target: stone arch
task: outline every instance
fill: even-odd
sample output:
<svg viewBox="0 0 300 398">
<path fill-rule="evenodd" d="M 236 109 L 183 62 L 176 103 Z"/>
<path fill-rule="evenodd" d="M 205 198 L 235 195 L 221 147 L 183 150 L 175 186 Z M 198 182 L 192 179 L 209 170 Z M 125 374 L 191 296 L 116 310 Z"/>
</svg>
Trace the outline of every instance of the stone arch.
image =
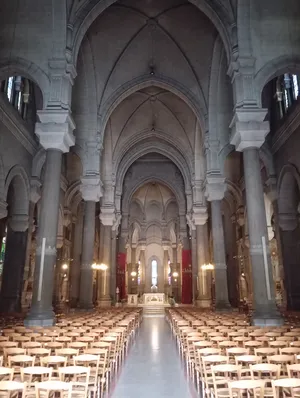
<svg viewBox="0 0 300 398">
<path fill-rule="evenodd" d="M 16 165 L 10 170 L 6 178 L 4 191 L 6 199 L 9 204 L 9 212 L 12 214 L 24 215 L 28 216 L 29 210 L 30 189 L 30 185 L 28 176 L 22 166 Z M 13 198 L 8 198 L 11 186 L 13 189 Z"/>
<path fill-rule="evenodd" d="M 297 54 L 292 56 L 281 56 L 277 58 L 273 59 L 267 63 L 256 73 L 254 83 L 255 81 L 256 94 L 258 103 L 261 107 L 262 102 L 261 95 L 264 88 L 267 83 L 274 78 L 285 73 L 294 73 L 300 75 L 300 58 Z"/>
<path fill-rule="evenodd" d="M 23 58 L 17 57 L 11 57 L 0 60 L 0 81 L 5 79 L 10 76 L 16 75 L 20 75 L 25 77 L 34 82 L 39 88 L 41 90 L 43 107 L 44 107 L 48 100 L 50 88 L 50 81 L 46 73 L 38 66 L 32 62 Z"/>
<path fill-rule="evenodd" d="M 283 167 L 280 173 L 278 180 L 278 202 L 279 218 L 281 226 L 284 230 L 286 226 L 282 224 L 285 223 L 288 230 L 292 230 L 296 228 L 298 224 L 298 219 L 297 217 L 300 198 L 300 176 L 298 171 L 296 167 L 292 164 L 288 164 Z"/>
<path fill-rule="evenodd" d="M 116 167 L 116 193 L 122 193 L 122 187 L 123 183 L 126 173 L 129 168 L 136 160 L 145 155 L 152 152 L 161 154 L 168 158 L 177 166 L 180 171 L 182 175 L 185 187 L 186 192 L 190 194 L 191 188 L 190 177 L 191 173 L 183 155 L 176 149 L 166 142 L 140 142 L 133 148 L 127 152 Z"/>
<path fill-rule="evenodd" d="M 46 151 L 42 148 L 38 150 L 38 151 L 35 155 L 32 162 L 32 172 L 31 172 L 33 177 L 38 177 L 36 178 L 41 179 L 42 171 L 44 165 L 46 160 Z"/>
<path fill-rule="evenodd" d="M 4 166 L 3 161 L 1 155 L 0 156 L 0 200 L 5 200 L 5 181 Z"/>
<path fill-rule="evenodd" d="M 148 183 L 154 182 L 154 181 L 162 184 L 166 186 L 172 191 L 176 198 L 178 207 L 185 213 L 185 204 L 184 193 L 177 189 L 175 185 L 164 179 L 155 177 L 155 179 L 146 177 L 143 179 L 138 181 L 124 193 L 122 211 L 122 213 L 129 213 L 129 204 L 131 203 L 133 195 L 139 187 L 140 187 Z M 127 205 L 128 207 L 125 206 Z"/>
<path fill-rule="evenodd" d="M 78 195 L 80 195 L 80 200 L 81 200 L 80 186 L 81 182 L 79 180 L 74 182 L 68 187 L 68 188 L 65 195 L 64 207 L 70 209 L 73 207 L 73 202 L 75 201 L 77 204 L 75 207 L 77 208 L 78 205 L 80 201 L 78 203 L 77 202 L 78 200 Z"/>
<path fill-rule="evenodd" d="M 112 94 L 98 111 L 99 115 L 98 122 L 98 128 L 100 132 L 104 132 L 107 123 L 114 110 L 128 97 L 138 91 L 148 87 L 155 86 L 171 92 L 185 102 L 195 114 L 199 122 L 202 131 L 205 131 L 206 123 L 207 108 L 204 97 L 200 98 L 196 98 L 188 89 L 172 79 L 161 76 L 154 76 L 144 75 L 125 84 Z"/>
<path fill-rule="evenodd" d="M 69 21 L 69 25 L 72 26 L 72 39 L 70 45 L 73 50 L 73 63 L 76 64 L 77 59 L 80 46 L 85 35 L 92 24 L 100 14 L 104 12 L 107 8 L 114 4 L 117 0 L 109 0 L 105 1 L 91 2 L 86 2 L 86 4 L 80 7 L 79 13 L 74 12 Z M 232 28 L 234 21 L 233 13 L 228 12 L 225 7 L 221 6 L 216 0 L 205 1 L 201 0 L 188 0 L 193 4 L 203 13 L 205 14 L 215 27 L 222 39 L 227 56 L 228 62 L 230 61 L 232 44 L 231 45 Z"/>
</svg>

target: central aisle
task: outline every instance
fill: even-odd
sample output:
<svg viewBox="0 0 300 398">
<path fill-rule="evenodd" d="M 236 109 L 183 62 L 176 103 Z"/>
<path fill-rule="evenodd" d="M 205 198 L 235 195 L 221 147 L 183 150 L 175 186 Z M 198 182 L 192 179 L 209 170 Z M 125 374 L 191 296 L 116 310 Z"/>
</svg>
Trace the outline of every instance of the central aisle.
<svg viewBox="0 0 300 398">
<path fill-rule="evenodd" d="M 120 377 L 112 394 L 112 398 L 149 398 L 158 397 L 187 398 L 196 396 L 192 387 L 190 388 L 185 378 L 184 373 L 176 347 L 176 345 L 171 333 L 170 328 L 166 321 L 163 317 L 145 317 L 143 321 L 135 342 L 129 353 L 127 360 L 122 370 Z"/>
</svg>

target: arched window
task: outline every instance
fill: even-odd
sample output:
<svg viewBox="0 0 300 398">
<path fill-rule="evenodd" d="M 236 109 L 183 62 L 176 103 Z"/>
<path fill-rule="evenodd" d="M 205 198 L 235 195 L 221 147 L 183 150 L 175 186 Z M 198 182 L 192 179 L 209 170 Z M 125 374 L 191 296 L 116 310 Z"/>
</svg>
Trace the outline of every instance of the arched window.
<svg viewBox="0 0 300 398">
<path fill-rule="evenodd" d="M 156 260 L 152 260 L 151 267 L 152 265 L 152 286 L 157 286 L 158 269 L 158 265 Z"/>
<path fill-rule="evenodd" d="M 17 109 L 23 119 L 26 120 L 28 111 L 28 105 L 33 93 L 32 83 L 27 79 L 23 77 L 19 76 L 12 76 L 7 79 L 1 82 L 1 90 L 7 97 L 9 102 L 13 105 L 15 109 Z"/>
<path fill-rule="evenodd" d="M 285 73 L 284 75 L 280 76 L 276 79 L 276 91 L 274 97 L 278 104 L 278 108 L 277 110 L 279 114 L 279 118 L 282 119 L 287 113 L 290 107 L 298 100 L 299 96 L 299 76 L 293 74 Z"/>
</svg>

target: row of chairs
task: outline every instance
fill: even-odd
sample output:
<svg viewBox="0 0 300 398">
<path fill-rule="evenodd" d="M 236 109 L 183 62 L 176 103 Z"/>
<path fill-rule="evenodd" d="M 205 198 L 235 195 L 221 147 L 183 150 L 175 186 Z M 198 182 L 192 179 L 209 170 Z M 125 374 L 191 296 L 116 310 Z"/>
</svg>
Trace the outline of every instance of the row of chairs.
<svg viewBox="0 0 300 398">
<path fill-rule="evenodd" d="M 62 317 L 54 327 L 48 328 L 27 328 L 18 321 L 12 323 L 2 328 L 0 338 L 0 393 L 1 397 L 1 383 L 24 383 L 23 390 L 24 396 L 34 395 L 34 390 L 39 387 L 34 384 L 48 383 L 48 387 L 54 386 L 59 387 L 59 383 L 70 383 L 69 389 L 59 391 L 84 398 L 93 392 L 101 397 L 108 391 L 112 381 L 125 359 L 130 343 L 134 339 L 136 331 L 139 327 L 142 318 L 140 309 L 127 309 L 122 311 L 111 309 L 110 310 Z"/>
<path fill-rule="evenodd" d="M 205 313 L 193 310 L 181 309 L 169 309 L 167 316 L 181 356 L 184 361 L 188 375 L 196 384 L 198 391 L 202 391 L 203 396 L 228 397 L 238 397 L 243 392 L 258 397 L 279 397 L 281 386 L 286 392 L 289 387 L 293 395 L 297 390 L 300 394 L 300 352 L 298 342 L 300 330 L 296 325 L 287 324 L 280 328 L 259 328 L 250 326 L 246 318 L 239 314 L 223 314 Z M 258 341 L 258 337 L 265 337 Z M 272 346 L 271 342 L 278 343 Z"/>
</svg>

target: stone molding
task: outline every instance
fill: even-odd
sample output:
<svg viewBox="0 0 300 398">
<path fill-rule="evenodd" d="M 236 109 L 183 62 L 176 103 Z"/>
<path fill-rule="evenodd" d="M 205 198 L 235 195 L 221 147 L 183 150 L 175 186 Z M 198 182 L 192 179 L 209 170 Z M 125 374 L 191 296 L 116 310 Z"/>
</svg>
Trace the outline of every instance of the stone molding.
<svg viewBox="0 0 300 398">
<path fill-rule="evenodd" d="M 207 200 L 211 202 L 212 201 L 223 200 L 225 193 L 227 189 L 226 179 L 224 177 L 220 176 L 207 176 L 206 179 L 206 189 L 205 194 L 207 198 Z"/>
<path fill-rule="evenodd" d="M 4 218 L 6 217 L 8 213 L 7 208 L 8 204 L 4 201 L 0 199 L 0 219 Z"/>
<path fill-rule="evenodd" d="M 193 208 L 192 217 L 193 223 L 197 226 L 202 226 L 206 224 L 208 220 L 208 214 L 207 209 L 206 207 L 202 207 L 194 206 Z"/>
<path fill-rule="evenodd" d="M 103 226 L 109 226 L 113 227 L 115 225 L 116 221 L 116 216 L 115 209 L 114 207 L 110 207 L 104 208 L 106 207 L 101 207 L 101 209 L 99 217 Z"/>
<path fill-rule="evenodd" d="M 283 125 L 279 127 L 273 137 L 272 142 L 271 150 L 274 155 L 287 141 L 292 135 L 296 132 L 300 125 L 300 107 L 298 104 L 290 115 L 288 115 Z"/>
<path fill-rule="evenodd" d="M 292 231 L 296 229 L 298 225 L 298 219 L 296 214 L 294 213 L 280 213 L 278 216 L 278 220 L 280 228 L 284 231 Z"/>
<path fill-rule="evenodd" d="M 85 201 L 89 201 L 98 202 L 102 196 L 103 195 L 102 184 L 101 180 L 99 175 L 95 175 L 93 176 L 85 176 L 81 178 L 81 180 L 80 191 L 82 195 L 82 199 Z"/>
<path fill-rule="evenodd" d="M 8 129 L 17 140 L 31 155 L 35 155 L 38 149 L 38 145 L 34 138 L 30 133 L 25 123 L 21 118 L 17 110 L 13 108 L 11 104 L 7 103 L 6 99 L 4 95 L 0 95 L 0 107 L 1 121 Z"/>
<path fill-rule="evenodd" d="M 68 152 L 71 146 L 75 145 L 75 138 L 73 134 L 73 130 L 75 129 L 75 124 L 68 110 L 43 110 L 37 112 L 40 122 L 37 122 L 36 125 L 35 132 L 39 138 L 40 142 L 44 149 L 53 149 L 62 151 L 64 153 Z"/>
<path fill-rule="evenodd" d="M 41 188 L 42 184 L 39 178 L 35 177 L 32 177 L 30 183 L 30 201 L 35 204 L 40 200 L 41 196 Z"/>
<path fill-rule="evenodd" d="M 237 109 L 230 125 L 231 130 L 232 130 L 230 138 L 230 144 L 235 146 L 236 150 L 241 152 L 249 148 L 260 148 L 264 143 L 266 137 L 270 130 L 269 122 L 264 120 L 267 113 L 267 109 L 258 108 L 253 110 L 243 109 Z"/>
<path fill-rule="evenodd" d="M 8 222 L 11 229 L 16 232 L 24 232 L 28 229 L 29 225 L 29 218 L 27 214 L 15 214 L 10 217 L 9 218 Z"/>
</svg>

